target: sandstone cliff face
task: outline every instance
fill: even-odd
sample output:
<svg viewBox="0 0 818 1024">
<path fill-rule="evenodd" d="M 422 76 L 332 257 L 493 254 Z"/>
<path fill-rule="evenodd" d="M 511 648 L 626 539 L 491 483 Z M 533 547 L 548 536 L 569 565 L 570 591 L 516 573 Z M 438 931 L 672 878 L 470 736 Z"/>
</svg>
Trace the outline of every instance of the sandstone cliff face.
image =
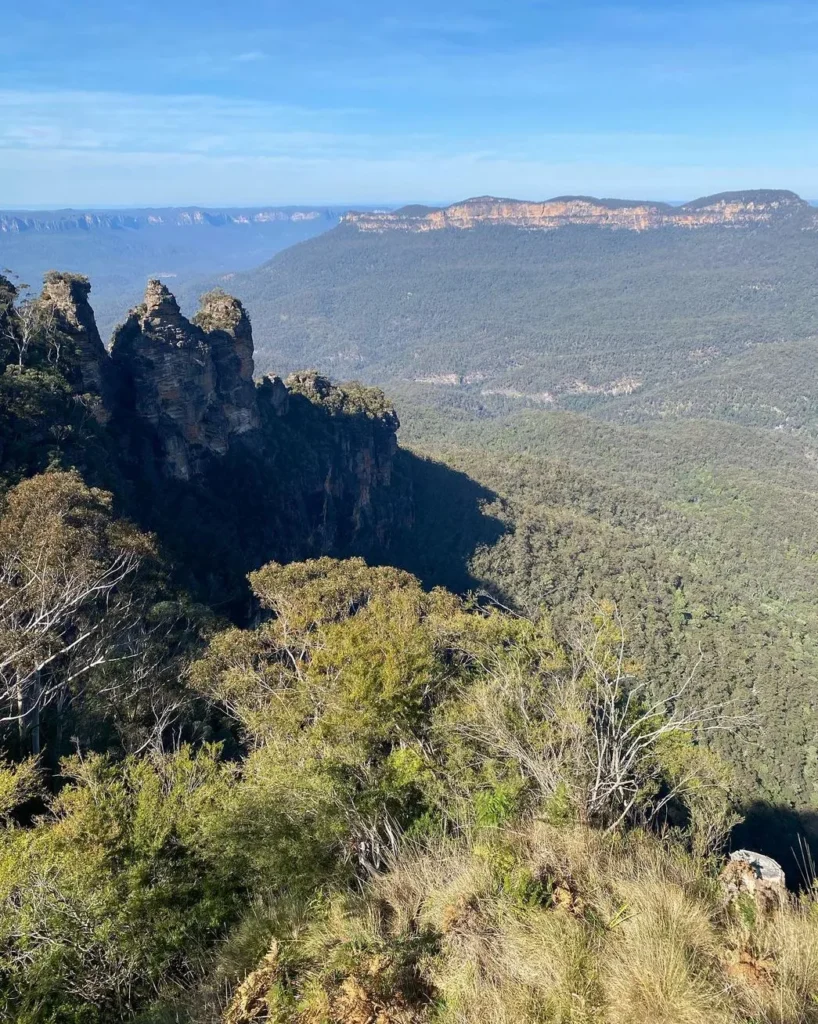
<svg viewBox="0 0 818 1024">
<path fill-rule="evenodd" d="M 251 322 L 240 302 L 219 290 L 206 295 L 192 321 L 183 315 L 175 298 L 160 281 L 150 281 L 144 298 L 115 333 L 110 353 L 103 347 L 89 301 L 90 283 L 77 275 L 49 274 L 40 298 L 20 305 L 15 287 L 0 276 L 0 370 L 12 366 L 10 379 L 18 377 L 19 332 L 24 312 L 44 313 L 48 341 L 31 347 L 31 362 L 22 366 L 52 380 L 54 387 L 42 386 L 44 412 L 3 422 L 7 437 L 26 433 L 34 471 L 52 460 L 56 426 L 66 460 L 115 493 L 123 512 L 160 537 L 184 585 L 217 605 L 235 610 L 246 600 L 246 573 L 272 559 L 285 561 L 327 554 L 380 556 L 411 517 L 411 499 L 407 474 L 394 472 L 398 419 L 380 391 L 358 385 L 336 385 L 314 372 L 255 380 Z M 6 438 L 0 430 L 0 463 Z"/>
<path fill-rule="evenodd" d="M 289 375 L 284 386 L 287 405 L 282 417 L 298 434 L 313 438 L 312 450 L 302 463 L 304 492 L 314 509 L 314 541 L 317 549 L 326 550 L 338 544 L 347 545 L 357 537 L 367 536 L 377 546 L 388 546 L 390 535 L 411 516 L 407 494 L 394 486 L 393 473 L 397 444 L 398 417 L 380 390 L 359 385 L 335 385 L 314 370 Z M 277 386 L 275 377 L 263 393 L 271 395 Z"/>
<path fill-rule="evenodd" d="M 228 424 L 217 397 L 215 367 L 205 333 L 182 316 L 175 299 L 160 282 L 151 281 L 143 305 L 132 311 L 125 323 L 115 333 L 110 354 L 124 385 L 124 392 L 138 424 L 152 427 L 159 445 L 159 461 L 166 474 L 186 481 L 201 471 L 208 455 L 224 455 L 228 449 Z"/>
<path fill-rule="evenodd" d="M 794 193 L 783 191 L 757 191 L 742 193 L 726 193 L 694 201 L 679 207 L 661 203 L 602 200 L 589 197 L 561 197 L 543 202 L 531 202 L 483 197 L 467 200 L 442 209 L 412 207 L 392 212 L 349 213 L 341 220 L 364 232 L 401 231 L 415 233 L 451 228 L 465 230 L 486 225 L 504 225 L 533 230 L 553 230 L 570 225 L 590 225 L 612 229 L 643 231 L 666 227 L 697 228 L 717 225 L 738 227 L 772 223 L 783 218 L 797 218 L 805 229 L 818 229 L 818 213 Z"/>
<path fill-rule="evenodd" d="M 138 424 L 153 428 L 158 449 L 161 472 L 178 479 L 190 480 L 202 472 L 208 459 L 227 454 L 232 438 L 257 430 L 259 422 L 252 379 L 252 342 L 248 319 L 237 301 L 215 296 L 199 314 L 208 330 L 183 316 L 173 295 L 158 281 L 149 282 L 144 301 L 115 332 L 110 353 L 128 403 Z"/>
<path fill-rule="evenodd" d="M 192 322 L 207 333 L 210 353 L 213 363 L 216 396 L 226 419 L 229 435 L 239 435 L 258 429 L 259 423 L 253 378 L 254 369 L 252 328 L 245 310 L 238 300 L 220 291 L 214 291 L 203 297 L 201 308 Z"/>
<path fill-rule="evenodd" d="M 191 321 L 183 316 L 173 295 L 158 281 L 149 282 L 144 301 L 115 332 L 110 357 L 116 371 L 120 398 L 129 408 L 135 429 L 150 433 L 160 475 L 191 482 L 211 468 L 214 462 L 239 448 L 262 463 L 280 452 L 279 435 L 287 431 L 289 454 L 302 447 L 298 486 L 307 502 L 321 509 L 316 528 L 330 544 L 329 520 L 346 522 L 354 532 L 365 526 L 377 492 L 389 488 L 399 420 L 379 390 L 353 385 L 337 385 L 313 371 L 292 375 L 285 383 L 271 375 L 257 383 L 253 379 L 253 341 L 250 321 L 240 301 L 218 290 L 203 297 L 201 308 Z"/>
<path fill-rule="evenodd" d="M 235 514 L 246 549 L 262 558 L 302 557 L 356 546 L 363 548 L 387 545 L 394 529 L 410 518 L 409 495 L 392 481 L 399 420 L 379 390 L 355 385 L 336 385 L 312 371 L 291 376 L 286 383 L 274 376 L 253 380 L 253 339 L 249 317 L 239 301 L 219 290 L 204 296 L 198 313 L 188 321 L 169 290 L 158 281 L 150 281 L 144 300 L 115 332 L 109 359 L 117 383 L 110 411 L 114 429 L 128 453 L 132 478 L 166 480 L 199 489 L 200 502 L 220 501 L 222 508 L 213 517 Z M 77 319 L 92 324 L 94 315 L 87 306 L 74 312 Z M 154 499 L 161 504 L 165 497 L 160 483 Z"/>
<path fill-rule="evenodd" d="M 43 289 L 39 301 L 53 312 L 55 329 L 62 341 L 72 348 L 74 383 L 83 391 L 99 397 L 100 401 L 95 404 L 95 411 L 98 418 L 103 421 L 107 420 L 110 405 L 113 399 L 113 382 L 110 361 L 98 330 L 93 312 L 88 301 L 90 284 L 86 278 L 74 274 L 51 272 L 45 276 Z"/>
</svg>

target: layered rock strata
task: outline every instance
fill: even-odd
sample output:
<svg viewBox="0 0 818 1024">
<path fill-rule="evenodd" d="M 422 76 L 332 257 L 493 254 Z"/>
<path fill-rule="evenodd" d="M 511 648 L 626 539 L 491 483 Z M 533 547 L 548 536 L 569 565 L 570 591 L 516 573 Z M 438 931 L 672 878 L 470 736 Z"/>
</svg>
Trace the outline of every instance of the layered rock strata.
<svg viewBox="0 0 818 1024">
<path fill-rule="evenodd" d="M 678 206 L 663 203 L 598 199 L 584 196 L 560 197 L 541 202 L 533 202 L 485 197 L 473 198 L 441 209 L 414 206 L 395 211 L 350 212 L 341 221 L 363 232 L 401 231 L 415 233 L 451 228 L 465 230 L 487 225 L 503 225 L 531 230 L 554 230 L 571 225 L 589 225 L 612 229 L 644 231 L 666 227 L 694 229 L 711 226 L 740 226 L 763 225 L 795 217 L 804 229 L 818 229 L 818 212 L 794 193 L 787 191 L 758 190 L 717 194 Z"/>
<path fill-rule="evenodd" d="M 149 282 L 143 303 L 132 311 L 114 335 L 110 353 L 128 405 L 139 425 L 152 427 L 158 444 L 160 468 L 168 476 L 187 481 L 202 472 L 208 459 L 227 454 L 232 438 L 259 428 L 259 420 L 252 377 L 252 342 L 248 320 L 240 304 L 215 299 L 202 310 L 203 321 L 212 331 L 184 317 L 173 295 L 158 280 Z"/>
<path fill-rule="evenodd" d="M 117 211 L 16 211 L 0 212 L 0 234 L 48 233 L 53 234 L 82 231 L 111 230 L 138 230 L 160 226 L 185 227 L 264 224 L 282 222 L 314 221 L 323 218 L 334 219 L 336 215 L 328 209 L 297 209 L 267 208 L 238 210 L 160 208 L 152 210 Z"/>
</svg>

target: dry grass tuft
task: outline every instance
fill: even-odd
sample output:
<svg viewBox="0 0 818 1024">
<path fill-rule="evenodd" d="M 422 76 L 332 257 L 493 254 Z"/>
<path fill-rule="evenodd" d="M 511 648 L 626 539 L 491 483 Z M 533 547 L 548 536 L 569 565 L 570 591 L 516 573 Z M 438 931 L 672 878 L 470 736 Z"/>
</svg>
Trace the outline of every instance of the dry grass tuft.
<svg viewBox="0 0 818 1024">
<path fill-rule="evenodd" d="M 752 908 L 731 900 L 719 881 L 717 866 L 690 855 L 679 842 L 638 832 L 612 836 L 581 826 L 557 826 L 536 822 L 516 830 L 490 829 L 459 841 L 404 849 L 388 872 L 373 880 L 361 897 L 327 905 L 322 919 L 282 946 L 282 960 L 268 965 L 279 987 L 270 991 L 271 1020 L 296 1024 L 818 1024 L 818 903 L 787 901 L 772 909 L 761 903 Z M 247 984 L 242 995 L 256 997 Z"/>
<path fill-rule="evenodd" d="M 737 1019 L 726 993 L 722 968 L 718 956 L 718 940 L 712 908 L 686 892 L 676 883 L 652 880 L 641 882 L 630 881 L 616 887 L 617 898 L 622 898 L 621 923 L 609 929 L 601 948 L 601 981 L 607 1020 L 614 1024 L 729 1024 Z"/>
<path fill-rule="evenodd" d="M 818 905 L 809 899 L 796 906 L 791 905 L 779 908 L 770 915 L 759 917 L 748 934 L 739 934 L 737 944 L 740 949 L 740 962 L 750 966 L 731 972 L 736 981 L 736 994 L 746 1009 L 747 1017 L 762 1024 L 818 1024 Z"/>
</svg>

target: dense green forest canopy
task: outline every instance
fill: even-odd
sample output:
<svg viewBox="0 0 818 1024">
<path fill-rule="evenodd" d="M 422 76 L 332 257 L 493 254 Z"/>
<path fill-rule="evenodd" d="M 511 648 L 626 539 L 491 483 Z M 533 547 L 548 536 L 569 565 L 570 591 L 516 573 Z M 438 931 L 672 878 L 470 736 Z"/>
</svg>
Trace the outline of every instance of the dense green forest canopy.
<svg viewBox="0 0 818 1024">
<path fill-rule="evenodd" d="M 527 411 L 476 419 L 464 418 L 461 410 L 431 405 L 426 394 L 405 422 L 403 441 L 471 475 L 486 488 L 485 514 L 506 523 L 502 537 L 481 548 L 471 562 L 472 586 L 486 589 L 505 603 L 531 613 L 545 605 L 560 622 L 569 622 L 588 597 L 615 599 L 632 638 L 652 677 L 659 682 L 696 668 L 696 685 L 702 694 L 736 701 L 756 718 L 754 725 L 713 740 L 740 769 L 743 792 L 810 806 L 815 798 L 816 686 L 818 682 L 815 611 L 818 528 L 814 515 L 816 488 L 814 461 L 805 457 L 803 443 L 786 435 L 723 423 L 686 420 L 636 427 L 600 422 L 579 413 Z M 423 497 L 434 508 L 442 499 L 432 491 Z"/>
<path fill-rule="evenodd" d="M 313 362 L 336 374 L 380 381 L 454 375 L 477 395 L 486 390 L 587 399 L 584 387 L 610 389 L 619 381 L 647 389 L 698 376 L 725 357 L 741 356 L 767 343 L 804 341 L 816 335 L 818 234 L 782 224 L 747 228 L 707 227 L 689 231 L 672 227 L 640 232 L 571 226 L 552 231 L 528 231 L 500 225 L 420 233 L 361 233 L 347 223 L 314 240 L 287 250 L 259 269 L 232 277 L 230 286 L 253 310 L 261 365 L 282 369 Z"/>
</svg>

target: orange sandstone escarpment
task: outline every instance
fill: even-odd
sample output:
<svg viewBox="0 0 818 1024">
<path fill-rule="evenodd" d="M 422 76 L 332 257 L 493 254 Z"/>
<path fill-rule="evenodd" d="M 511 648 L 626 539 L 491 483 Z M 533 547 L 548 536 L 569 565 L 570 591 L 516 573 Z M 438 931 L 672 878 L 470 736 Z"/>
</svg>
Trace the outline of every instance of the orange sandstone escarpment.
<svg viewBox="0 0 818 1024">
<path fill-rule="evenodd" d="M 775 190 L 724 193 L 696 200 L 680 206 L 654 202 L 612 200 L 581 196 L 571 196 L 536 202 L 486 197 L 475 198 L 443 208 L 412 206 L 393 211 L 349 212 L 342 221 L 364 232 L 383 232 L 388 231 L 425 232 L 448 228 L 469 229 L 485 225 L 504 225 L 531 230 L 552 230 L 569 225 L 590 225 L 615 229 L 642 231 L 665 227 L 696 228 L 715 225 L 734 226 L 762 225 L 785 220 L 797 222 L 802 228 L 818 228 L 818 212 L 793 192 Z"/>
</svg>

